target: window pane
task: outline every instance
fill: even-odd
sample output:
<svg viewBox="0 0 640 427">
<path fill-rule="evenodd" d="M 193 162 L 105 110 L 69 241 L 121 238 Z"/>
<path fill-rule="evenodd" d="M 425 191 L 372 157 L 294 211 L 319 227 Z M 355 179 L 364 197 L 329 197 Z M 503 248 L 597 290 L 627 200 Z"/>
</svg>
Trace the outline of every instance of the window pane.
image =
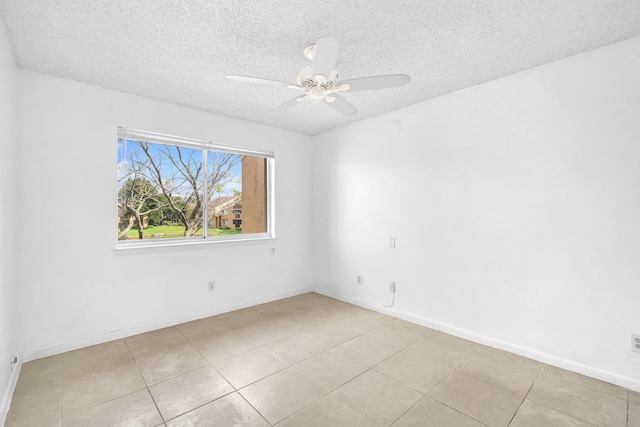
<svg viewBox="0 0 640 427">
<path fill-rule="evenodd" d="M 208 175 L 208 188 L 209 192 L 208 219 L 209 229 L 207 233 L 211 236 L 238 234 L 242 233 L 241 222 L 234 223 L 232 213 L 234 209 L 240 209 L 242 201 L 242 155 L 209 151 L 207 155 Z"/>
<path fill-rule="evenodd" d="M 119 139 L 118 178 L 118 236 L 120 240 L 186 238 L 203 237 L 202 223 L 203 189 L 202 150 L 158 144 L 126 139 Z"/>
</svg>

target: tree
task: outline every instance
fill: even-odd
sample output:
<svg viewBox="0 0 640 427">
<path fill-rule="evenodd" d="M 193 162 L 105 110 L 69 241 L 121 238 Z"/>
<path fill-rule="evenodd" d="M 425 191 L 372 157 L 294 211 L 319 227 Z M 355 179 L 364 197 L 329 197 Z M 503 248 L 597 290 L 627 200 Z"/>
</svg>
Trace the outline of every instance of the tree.
<svg viewBox="0 0 640 427">
<path fill-rule="evenodd" d="M 126 221 L 124 227 L 118 227 L 118 240 L 128 239 L 128 233 L 135 224 L 137 224 L 139 240 L 143 238 L 144 217 L 156 212 L 162 211 L 168 204 L 159 192 L 156 186 L 148 178 L 149 162 L 135 152 L 130 153 L 119 165 L 118 184 L 118 205 L 119 217 Z"/>
<path fill-rule="evenodd" d="M 120 215 L 128 221 L 126 225 L 119 233 L 118 238 L 122 240 L 126 238 L 130 229 L 136 224 L 138 229 L 138 235 L 139 239 L 143 239 L 144 217 L 165 207 L 166 205 L 159 197 L 157 188 L 149 181 L 143 177 L 139 176 L 139 171 L 130 171 L 132 172 L 120 188 L 118 194 L 118 206 Z"/>
<path fill-rule="evenodd" d="M 236 154 L 213 152 L 208 152 L 208 170 L 204 172 L 202 162 L 202 151 L 195 149 L 147 143 L 140 141 L 136 141 L 144 157 L 134 160 L 140 164 L 148 164 L 147 177 L 157 187 L 164 197 L 168 205 L 176 215 L 180 223 L 185 227 L 184 236 L 193 236 L 203 227 L 203 204 L 210 200 L 213 193 L 217 188 L 231 181 L 234 169 L 238 164 L 240 156 Z M 203 191 L 205 175 L 207 179 L 207 194 Z"/>
</svg>

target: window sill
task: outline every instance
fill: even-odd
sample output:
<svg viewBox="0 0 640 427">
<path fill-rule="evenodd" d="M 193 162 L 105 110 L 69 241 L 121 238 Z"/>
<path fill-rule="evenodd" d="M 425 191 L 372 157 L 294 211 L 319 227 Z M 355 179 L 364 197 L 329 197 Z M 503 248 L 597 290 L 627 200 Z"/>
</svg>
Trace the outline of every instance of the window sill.
<svg viewBox="0 0 640 427">
<path fill-rule="evenodd" d="M 126 243 L 117 243 L 115 250 L 118 251 L 126 251 L 138 249 L 143 249 L 163 247 L 179 247 L 197 245 L 225 244 L 230 243 L 236 243 L 262 241 L 274 240 L 277 237 L 269 235 L 256 235 L 249 237 L 235 238 L 195 239 L 191 238 L 183 239 L 178 238 L 170 240 L 155 241 L 151 239 L 140 241 L 125 241 Z"/>
</svg>

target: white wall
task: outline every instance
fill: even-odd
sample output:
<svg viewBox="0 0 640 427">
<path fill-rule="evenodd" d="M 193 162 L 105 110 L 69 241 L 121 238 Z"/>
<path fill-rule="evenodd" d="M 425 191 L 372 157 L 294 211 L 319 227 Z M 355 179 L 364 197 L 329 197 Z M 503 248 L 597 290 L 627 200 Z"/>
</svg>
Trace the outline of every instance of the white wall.
<svg viewBox="0 0 640 427">
<path fill-rule="evenodd" d="M 19 94 L 18 100 L 22 149 L 20 193 L 24 195 L 20 216 L 20 239 L 22 246 L 20 265 L 23 350 L 29 359 L 181 321 L 212 314 L 299 291 L 311 286 L 311 175 L 310 168 L 311 142 L 308 136 L 96 87 L 23 70 L 18 72 Z M 117 126 L 121 126 L 276 152 L 277 239 L 268 241 L 137 250 L 115 251 L 116 199 Z M 217 280 L 217 292 L 207 293 L 207 280 Z M 275 256 L 271 255 L 271 248 L 277 248 Z"/>
<path fill-rule="evenodd" d="M 314 137 L 314 250 L 316 286 L 330 294 L 379 307 L 392 303 L 386 282 L 396 280 L 397 290 L 393 312 L 448 331 L 626 386 L 640 386 L 640 354 L 630 352 L 630 333 L 640 333 L 640 119 L 640 38 L 633 39 L 324 133 Z M 397 237 L 397 249 L 389 249 L 389 237 Z M 356 285 L 355 275 L 364 275 L 364 286 Z"/>
<path fill-rule="evenodd" d="M 8 403 L 16 376 L 12 376 L 10 365 L 11 356 L 17 354 L 19 349 L 18 332 L 18 289 L 15 265 L 17 260 L 18 242 L 15 236 L 16 207 L 19 199 L 17 188 L 17 172 L 18 142 L 16 122 L 16 97 L 15 84 L 17 71 L 4 26 L 0 21 L 0 222 L 2 229 L 0 236 L 0 423 L 1 426 L 8 407 Z"/>
</svg>

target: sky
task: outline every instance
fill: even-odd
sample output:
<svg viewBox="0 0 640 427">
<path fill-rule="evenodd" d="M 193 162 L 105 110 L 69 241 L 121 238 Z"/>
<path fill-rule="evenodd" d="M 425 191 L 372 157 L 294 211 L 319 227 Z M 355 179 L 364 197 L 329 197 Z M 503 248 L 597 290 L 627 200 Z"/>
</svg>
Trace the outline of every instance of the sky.
<svg viewBox="0 0 640 427">
<path fill-rule="evenodd" d="M 171 161 L 169 155 L 179 160 L 177 148 L 173 146 L 149 143 L 149 151 L 159 169 L 164 180 L 169 180 L 175 187 L 175 193 L 185 197 L 193 191 L 190 185 L 186 184 L 184 178 L 186 170 L 196 170 L 202 164 L 203 151 L 198 149 L 181 147 L 180 151 L 182 162 L 180 167 L 176 167 Z M 149 165 L 150 163 L 145 153 L 135 140 L 126 139 L 118 139 L 118 174 L 119 186 L 126 182 L 124 178 L 131 169 L 132 165 L 143 163 Z M 223 191 L 214 191 L 212 198 L 220 196 L 233 195 L 234 191 L 242 191 L 241 181 L 242 171 L 241 155 L 235 153 L 235 164 L 221 186 Z M 211 173 L 217 159 L 227 154 L 212 151 L 208 151 L 208 168 Z M 204 174 L 200 173 L 199 180 L 203 179 Z M 201 182 L 198 188 L 202 188 Z M 150 176 L 147 171 L 146 175 Z"/>
</svg>

